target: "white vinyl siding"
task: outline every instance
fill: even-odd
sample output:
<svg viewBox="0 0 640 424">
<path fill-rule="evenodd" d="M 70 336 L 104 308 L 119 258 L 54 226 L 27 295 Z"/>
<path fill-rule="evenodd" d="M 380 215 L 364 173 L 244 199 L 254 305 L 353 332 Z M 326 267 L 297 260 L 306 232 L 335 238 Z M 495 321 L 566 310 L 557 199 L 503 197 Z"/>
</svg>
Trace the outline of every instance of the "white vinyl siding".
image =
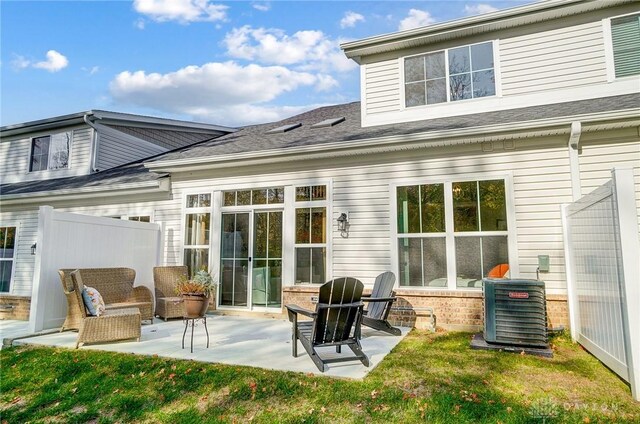
<svg viewBox="0 0 640 424">
<path fill-rule="evenodd" d="M 390 185 L 416 181 L 450 179 L 460 176 L 478 176 L 511 173 L 512 177 L 516 226 L 517 254 L 520 277 L 535 278 L 538 254 L 549 254 L 551 259 L 551 272 L 542 276 L 551 292 L 564 292 L 565 286 L 561 217 L 559 204 L 572 202 L 568 156 L 565 138 L 558 138 L 550 142 L 538 139 L 526 142 L 519 142 L 517 150 L 502 150 L 502 143 L 494 143 L 494 153 L 482 153 L 480 145 L 447 149 L 437 149 L 421 151 L 422 160 L 379 158 L 382 164 L 336 168 L 332 160 L 319 163 L 318 168 L 294 169 L 283 173 L 261 172 L 245 177 L 184 181 L 177 175 L 172 180 L 173 199 L 180 199 L 183 192 L 205 192 L 213 187 L 239 187 L 300 185 L 301 181 L 328 179 L 333 180 L 332 199 L 328 213 L 331 231 L 329 235 L 330 255 L 326 258 L 333 268 L 326 278 L 349 275 L 357 277 L 369 285 L 379 273 L 392 269 L 392 232 Z M 166 246 L 167 262 L 176 256 L 171 253 L 181 238 L 179 205 L 166 202 L 164 208 L 157 208 L 156 221 L 163 221 L 172 235 Z M 342 237 L 335 224 L 340 212 L 349 212 L 349 237 Z M 283 285 L 291 285 L 294 281 L 283 281 Z M 165 214 L 171 221 L 159 217 Z M 291 230 L 290 225 L 285 227 L 285 231 Z"/>
<path fill-rule="evenodd" d="M 624 167 L 630 167 L 634 169 L 637 208 L 638 210 L 638 221 L 640 227 L 640 139 L 636 135 L 635 140 L 624 137 L 608 139 L 604 142 L 586 142 L 581 145 L 580 165 L 581 181 L 581 189 L 583 195 L 587 194 L 606 182 L 611 179 L 611 172 L 612 168 L 617 166 Z"/>
<path fill-rule="evenodd" d="M 503 96 L 507 96 L 595 84 L 606 83 L 607 79 L 604 40 L 601 21 L 597 21 L 584 24 L 541 32 L 537 32 L 517 37 L 500 39 L 501 79 Z"/>
<path fill-rule="evenodd" d="M 362 101 L 367 114 L 373 114 L 401 110 L 400 85 L 399 75 L 400 71 L 399 62 L 397 59 L 390 60 L 363 65 L 363 85 L 364 89 Z"/>
<path fill-rule="evenodd" d="M 0 143 L 0 180 L 4 183 L 11 183 L 83 175 L 89 174 L 92 136 L 93 132 L 91 128 L 84 126 L 73 128 L 57 130 L 53 132 L 42 132 L 16 138 L 3 139 Z M 35 172 L 29 172 L 32 138 L 38 137 L 68 131 L 72 132 L 72 140 L 70 150 L 69 168 Z"/>
<path fill-rule="evenodd" d="M 99 131 L 98 140 L 98 152 L 96 164 L 96 168 L 101 171 L 148 157 L 167 151 L 165 148 L 140 140 L 140 142 L 133 141 L 128 138 L 126 139 L 119 137 L 115 132 L 106 134 Z"/>
<path fill-rule="evenodd" d="M 15 238 L 16 242 L 13 266 L 13 276 L 9 293 L 13 295 L 26 296 L 30 296 L 31 292 L 33 276 L 33 271 L 35 263 L 35 256 L 31 254 L 31 246 L 36 242 L 37 234 L 38 220 L 37 211 L 23 211 L 19 212 L 4 212 L 0 213 L 0 226 L 5 227 L 16 227 L 16 234 Z"/>
</svg>

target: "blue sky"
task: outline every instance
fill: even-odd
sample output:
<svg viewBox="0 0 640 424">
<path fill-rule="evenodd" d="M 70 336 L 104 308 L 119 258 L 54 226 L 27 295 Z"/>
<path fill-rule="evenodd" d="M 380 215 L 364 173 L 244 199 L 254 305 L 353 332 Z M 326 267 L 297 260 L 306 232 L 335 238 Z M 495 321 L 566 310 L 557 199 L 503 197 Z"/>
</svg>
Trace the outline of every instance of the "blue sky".
<svg viewBox="0 0 640 424">
<path fill-rule="evenodd" d="M 359 100 L 359 72 L 356 64 L 346 59 L 338 46 L 343 42 L 525 4 L 532 0 L 490 1 L 243 1 L 221 2 L 205 0 L 65 1 L 4 1 L 0 2 L 0 126 L 94 109 L 100 109 L 229 125 L 274 121 L 317 106 Z"/>
</svg>

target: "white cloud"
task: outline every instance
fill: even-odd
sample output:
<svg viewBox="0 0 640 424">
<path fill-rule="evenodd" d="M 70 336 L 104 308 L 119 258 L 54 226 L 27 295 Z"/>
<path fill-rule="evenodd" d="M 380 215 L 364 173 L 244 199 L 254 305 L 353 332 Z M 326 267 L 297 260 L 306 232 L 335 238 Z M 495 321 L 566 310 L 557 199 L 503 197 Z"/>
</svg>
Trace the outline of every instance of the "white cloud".
<svg viewBox="0 0 640 424">
<path fill-rule="evenodd" d="M 398 30 L 401 31 L 429 25 L 435 22 L 435 19 L 431 16 L 429 12 L 424 11 L 416 9 L 410 9 L 408 16 L 400 22 Z"/>
<path fill-rule="evenodd" d="M 145 15 L 158 22 L 173 21 L 177 21 L 185 24 L 190 22 L 203 21 L 218 21 L 225 20 L 227 16 L 226 13 L 228 6 L 219 4 L 215 4 L 208 0 L 134 0 L 134 9 L 138 12 Z"/>
<path fill-rule="evenodd" d="M 97 73 L 100 69 L 99 66 L 94 66 L 90 68 L 84 67 L 82 67 L 81 70 L 88 73 L 89 75 L 93 75 Z"/>
<path fill-rule="evenodd" d="M 364 16 L 360 14 L 351 11 L 347 11 L 341 20 L 340 23 L 341 28 L 354 27 L 358 21 L 364 22 L 365 20 Z"/>
<path fill-rule="evenodd" d="M 23 56 L 14 54 L 14 56 L 12 60 L 11 61 L 11 65 L 14 70 L 21 70 L 26 68 L 30 66 L 31 62 L 28 60 Z"/>
<path fill-rule="evenodd" d="M 223 42 L 229 55 L 235 58 L 261 62 L 266 64 L 287 65 L 295 65 L 298 70 L 310 71 L 315 70 L 326 72 L 333 70 L 344 72 L 357 68 L 356 64 L 346 58 L 339 48 L 339 42 L 328 38 L 322 31 L 315 31 L 311 30 L 299 31 L 289 37 L 284 31 L 277 29 L 254 28 L 250 26 L 244 26 L 240 28 L 234 28 L 231 32 L 227 33 Z"/>
<path fill-rule="evenodd" d="M 319 90 L 332 87 L 338 83 L 329 76 L 293 71 L 281 66 L 271 66 L 265 67 L 254 64 L 244 66 L 232 61 L 221 63 L 208 63 L 201 66 L 190 66 L 165 74 L 127 71 L 119 73 L 110 84 L 110 91 L 114 99 L 121 102 L 177 114 L 185 114 L 200 118 L 209 117 L 215 121 L 222 122 L 221 116 L 230 119 L 239 111 L 234 122 L 254 122 L 277 119 L 291 110 L 263 105 L 285 93 L 304 87 L 314 87 Z M 252 110 L 257 112 L 253 115 L 249 114 Z"/>
<path fill-rule="evenodd" d="M 137 29 L 142 30 L 144 30 L 146 24 L 144 19 L 142 18 L 138 18 L 134 23 L 134 25 Z"/>
<path fill-rule="evenodd" d="M 68 66 L 68 60 L 65 56 L 58 52 L 54 50 L 49 50 L 46 54 L 46 60 L 38 62 L 32 65 L 35 68 L 44 69 L 50 72 L 56 72 Z"/>
<path fill-rule="evenodd" d="M 498 10 L 497 8 L 492 6 L 488 4 L 478 3 L 480 4 L 475 4 L 471 5 L 467 4 L 464 8 L 464 12 L 468 15 L 475 15 L 488 13 L 493 12 Z"/>
<path fill-rule="evenodd" d="M 260 3 L 253 3 L 252 6 L 255 9 L 264 12 L 269 11 L 271 8 L 271 4 L 268 2 L 262 2 Z"/>
<path fill-rule="evenodd" d="M 319 107 L 326 106 L 325 104 L 319 104 L 300 106 L 268 106 L 247 104 L 216 108 L 201 111 L 193 116 L 200 121 L 215 123 L 230 126 L 237 126 L 278 121 Z"/>
</svg>

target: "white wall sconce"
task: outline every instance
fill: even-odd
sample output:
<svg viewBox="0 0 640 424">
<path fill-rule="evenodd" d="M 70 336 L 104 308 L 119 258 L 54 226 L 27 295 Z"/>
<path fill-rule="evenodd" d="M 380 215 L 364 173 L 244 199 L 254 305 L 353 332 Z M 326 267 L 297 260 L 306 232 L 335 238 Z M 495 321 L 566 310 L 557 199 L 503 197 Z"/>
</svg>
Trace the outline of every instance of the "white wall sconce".
<svg viewBox="0 0 640 424">
<path fill-rule="evenodd" d="M 31 255 L 36 255 L 37 243 L 33 243 L 35 244 L 31 245 Z"/>
<path fill-rule="evenodd" d="M 348 213 L 343 213 L 339 214 L 341 215 L 337 218 L 337 223 L 338 229 L 343 237 L 344 237 L 348 234 L 349 220 Z"/>
</svg>

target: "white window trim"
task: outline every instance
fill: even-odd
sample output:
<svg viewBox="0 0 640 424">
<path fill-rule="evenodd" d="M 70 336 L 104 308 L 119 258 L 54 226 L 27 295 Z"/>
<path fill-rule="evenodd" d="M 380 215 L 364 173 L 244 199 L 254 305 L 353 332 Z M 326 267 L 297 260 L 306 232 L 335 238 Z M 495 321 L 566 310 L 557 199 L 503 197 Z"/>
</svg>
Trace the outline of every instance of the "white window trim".
<svg viewBox="0 0 640 424">
<path fill-rule="evenodd" d="M 9 292 L 4 292 L 0 291 L 0 294 L 11 295 L 15 294 L 15 286 L 14 281 L 16 269 L 16 262 L 18 254 L 18 247 L 20 226 L 20 222 L 16 222 L 13 224 L 0 224 L 0 227 L 15 227 L 14 252 L 13 256 L 11 260 L 13 263 L 9 283 Z M 7 258 L 3 258 L 2 261 L 8 262 Z M 33 255 L 32 258 L 36 258 Z"/>
<path fill-rule="evenodd" d="M 399 58 L 400 82 L 400 103 L 401 110 L 419 110 L 424 108 L 435 109 L 441 109 L 464 103 L 470 103 L 476 101 L 481 101 L 498 98 L 502 97 L 501 82 L 499 60 L 499 39 L 485 41 L 454 46 L 432 51 L 403 56 Z M 450 78 L 448 62 L 448 56 L 449 50 L 464 47 L 470 47 L 476 45 L 488 43 L 492 42 L 492 48 L 494 63 L 495 94 L 491 96 L 478 97 L 453 101 L 450 98 Z M 404 65 L 407 58 L 423 56 L 440 52 L 444 52 L 445 59 L 446 101 L 441 103 L 429 104 L 408 107 L 406 106 L 405 87 L 406 86 Z"/>
<path fill-rule="evenodd" d="M 60 174 L 72 170 L 72 154 L 74 145 L 75 133 L 75 129 L 70 129 L 72 130 L 50 133 L 40 135 L 36 135 L 29 138 L 29 153 L 27 167 L 27 174 L 34 175 L 39 175 L 48 176 L 49 174 L 54 175 L 58 177 L 62 176 Z M 65 168 L 53 169 L 49 169 L 34 171 L 31 170 L 31 166 L 33 150 L 33 141 L 35 138 L 50 137 L 55 134 L 65 133 L 69 132 L 71 139 L 69 148 L 68 159 L 68 166 Z"/>
<path fill-rule="evenodd" d="M 612 20 L 626 16 L 637 15 L 638 11 L 610 17 L 602 19 L 602 29 L 604 41 L 605 59 L 606 64 L 607 82 L 623 81 L 628 80 L 637 80 L 639 76 L 637 75 L 631 75 L 624 77 L 616 78 L 615 73 L 615 63 L 614 59 L 613 46 L 611 22 Z"/>
<path fill-rule="evenodd" d="M 213 270 L 212 265 L 212 245 L 213 229 L 214 225 L 212 221 L 214 214 L 214 193 L 209 190 L 200 190 L 194 189 L 182 193 L 181 204 L 181 219 L 180 230 L 181 228 L 179 248 L 180 246 L 180 257 L 178 262 L 180 265 L 184 265 L 184 257 L 185 249 L 195 249 L 204 248 L 209 249 L 209 258 L 207 266 L 210 272 Z M 186 215 L 195 213 L 210 213 L 210 229 L 209 227 L 210 236 L 209 245 L 185 245 L 186 225 Z M 198 195 L 200 194 L 208 194 L 211 196 L 210 207 L 187 208 L 187 197 L 190 195 Z"/>
<path fill-rule="evenodd" d="M 292 185 L 292 203 L 291 216 L 292 216 L 290 233 L 291 237 L 291 273 L 290 286 L 319 286 L 323 283 L 296 284 L 295 277 L 295 251 L 296 247 L 325 247 L 326 255 L 325 281 L 333 280 L 333 248 L 332 250 L 334 232 L 333 229 L 333 179 L 320 179 L 318 180 L 310 180 L 300 181 Z M 319 243 L 299 244 L 295 243 L 295 209 L 300 208 L 313 208 L 316 207 L 325 207 L 326 213 L 326 239 L 325 243 Z M 326 186 L 326 199 L 319 201 L 296 201 L 295 198 L 296 187 L 314 186 L 325 185 Z"/>
<path fill-rule="evenodd" d="M 452 205 L 453 207 L 452 182 L 459 182 L 503 179 L 505 183 L 505 195 L 507 226 L 508 230 L 506 232 L 508 244 L 509 266 L 511 279 L 519 276 L 518 252 L 515 210 L 515 199 L 513 183 L 513 173 L 506 173 L 468 174 L 463 174 L 441 178 L 416 178 L 395 180 L 389 187 L 389 194 L 391 201 L 390 219 L 391 223 L 391 266 L 398 278 L 398 288 L 415 290 L 436 291 L 456 291 L 461 292 L 466 291 L 478 293 L 478 289 L 458 288 L 456 284 L 457 279 L 455 265 L 455 236 L 478 236 L 478 232 L 455 232 L 454 227 Z M 426 237 L 440 237 L 445 236 L 446 242 L 447 274 L 447 287 L 400 286 L 399 280 L 400 276 L 398 249 L 398 240 L 399 236 L 408 237 L 425 238 L 424 234 L 399 234 L 397 226 L 397 187 L 424 184 L 444 184 L 445 204 L 445 232 Z M 480 232 L 484 235 L 505 235 L 503 231 L 495 232 Z"/>
</svg>

